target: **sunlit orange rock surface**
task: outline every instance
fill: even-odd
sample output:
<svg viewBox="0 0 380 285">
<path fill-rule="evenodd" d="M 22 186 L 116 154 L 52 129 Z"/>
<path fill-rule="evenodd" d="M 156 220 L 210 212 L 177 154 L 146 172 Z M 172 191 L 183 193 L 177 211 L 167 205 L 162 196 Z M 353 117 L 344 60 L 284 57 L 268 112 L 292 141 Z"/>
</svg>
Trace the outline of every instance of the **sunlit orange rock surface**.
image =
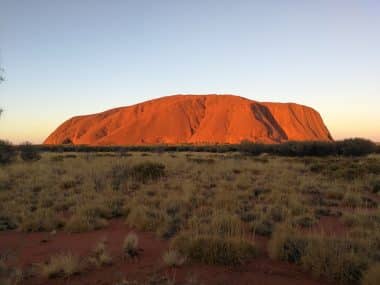
<svg viewBox="0 0 380 285">
<path fill-rule="evenodd" d="M 244 140 L 267 143 L 274 143 L 292 140 L 302 141 L 311 140 L 330 141 L 332 138 L 320 115 L 312 108 L 292 103 L 263 103 L 232 95 L 174 95 L 153 100 L 130 106 L 113 109 L 97 114 L 73 117 L 62 124 L 45 140 L 44 144 L 66 144 L 64 143 L 95 145 L 129 145 L 152 144 L 175 144 L 190 143 L 194 144 L 225 143 L 239 143 Z"/>
</svg>

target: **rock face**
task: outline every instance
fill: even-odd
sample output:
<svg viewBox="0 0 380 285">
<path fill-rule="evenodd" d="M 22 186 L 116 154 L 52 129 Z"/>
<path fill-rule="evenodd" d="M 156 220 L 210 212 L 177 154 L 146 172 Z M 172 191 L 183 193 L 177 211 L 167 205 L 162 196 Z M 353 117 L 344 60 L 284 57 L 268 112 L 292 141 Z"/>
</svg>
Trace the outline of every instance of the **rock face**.
<svg viewBox="0 0 380 285">
<path fill-rule="evenodd" d="M 111 145 L 171 144 L 190 143 L 194 144 L 239 143 L 244 140 L 266 143 L 277 143 L 290 140 L 303 141 L 311 140 L 316 141 L 330 141 L 332 138 L 319 113 L 308 107 L 292 103 L 263 103 L 232 95 L 174 95 L 153 100 L 130 106 L 113 109 L 97 114 L 73 117 L 62 124 L 45 140 L 43 144 L 62 144 Z"/>
</svg>

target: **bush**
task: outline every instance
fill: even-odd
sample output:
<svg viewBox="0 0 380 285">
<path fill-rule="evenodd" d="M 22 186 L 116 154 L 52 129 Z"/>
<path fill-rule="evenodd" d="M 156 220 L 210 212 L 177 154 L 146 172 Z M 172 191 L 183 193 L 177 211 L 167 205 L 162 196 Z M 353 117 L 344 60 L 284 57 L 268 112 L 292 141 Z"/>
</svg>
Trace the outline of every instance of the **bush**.
<svg viewBox="0 0 380 285">
<path fill-rule="evenodd" d="M 31 143 L 27 142 L 25 142 L 19 146 L 20 156 L 23 161 L 36 161 L 42 158 L 37 147 L 33 146 Z"/>
<path fill-rule="evenodd" d="M 299 263 L 307 245 L 307 241 L 297 236 L 294 229 L 287 225 L 279 225 L 275 230 L 268 244 L 268 251 L 269 255 L 272 259 L 281 260 L 294 263 Z"/>
<path fill-rule="evenodd" d="M 346 156 L 361 156 L 370 154 L 376 152 L 377 147 L 375 143 L 374 143 L 369 140 L 358 138 L 354 138 L 356 139 L 348 139 L 338 142 L 337 141 L 338 154 Z"/>
<path fill-rule="evenodd" d="M 334 280 L 346 284 L 358 284 L 362 277 L 363 272 L 367 266 L 366 262 L 367 260 L 356 248 L 355 244 L 348 240 L 339 240 L 321 237 L 323 238 L 314 238 L 310 239 L 304 251 L 304 253 L 301 259 L 301 263 L 304 268 L 312 272 L 313 276 L 318 277 L 325 277 L 331 280 Z"/>
<path fill-rule="evenodd" d="M 165 176 L 165 165 L 161 164 L 162 163 L 150 162 L 144 162 L 136 165 L 131 168 L 129 175 L 135 180 L 139 182 L 145 183 L 149 181 L 153 181 L 159 179 L 164 176 Z"/>
<path fill-rule="evenodd" d="M 15 159 L 17 154 L 13 145 L 9 142 L 2 140 L 0 140 L 0 164 L 6 164 L 10 163 Z"/>
<path fill-rule="evenodd" d="M 159 227 L 161 219 L 160 214 L 157 210 L 154 210 L 142 205 L 133 205 L 127 217 L 126 222 L 128 225 L 137 228 L 138 230 L 145 231 L 154 231 Z"/>
<path fill-rule="evenodd" d="M 207 264 L 234 265 L 238 265 L 244 263 L 244 261 L 257 255 L 257 248 L 250 242 L 240 238 L 222 238 L 215 236 L 206 235 L 194 237 L 189 233 L 184 233 L 175 237 L 172 242 L 173 248 L 177 249 L 181 254 L 193 260 Z"/>
<path fill-rule="evenodd" d="M 51 231 L 63 226 L 63 222 L 58 218 L 55 211 L 51 209 L 39 208 L 35 212 L 29 213 L 24 214 L 21 219 L 19 226 L 18 226 L 20 230 L 28 232 Z"/>
<path fill-rule="evenodd" d="M 84 210 L 77 210 L 69 219 L 65 226 L 65 228 L 67 231 L 76 233 L 90 231 L 98 229 L 105 227 L 108 223 L 106 222 L 108 221 L 103 218 L 99 217 L 99 213 L 95 212 L 87 211 L 87 209 L 82 209 Z"/>
<path fill-rule="evenodd" d="M 49 261 L 44 264 L 40 264 L 41 274 L 42 276 L 50 278 L 54 278 L 62 276 L 63 277 L 68 277 L 81 272 L 82 268 L 80 262 L 79 257 L 71 253 L 64 254 L 59 254 L 51 257 Z"/>
<path fill-rule="evenodd" d="M 364 285 L 377 285 L 379 284 L 380 276 L 380 263 L 375 263 L 377 264 L 372 265 L 365 273 L 361 284 Z"/>
<path fill-rule="evenodd" d="M 356 241 L 345 239 L 337 239 L 324 237 L 306 236 L 296 232 L 292 229 L 285 226 L 277 228 L 268 245 L 268 251 L 271 258 L 299 264 L 307 270 L 311 271 L 315 277 L 323 277 L 346 284 L 358 284 L 362 276 L 363 272 L 367 268 L 368 257 L 366 257 L 366 248 L 362 246 Z"/>
<path fill-rule="evenodd" d="M 294 219 L 294 225 L 299 226 L 305 228 L 310 228 L 316 224 L 317 222 L 317 220 L 311 215 L 306 214 L 306 215 L 299 216 Z"/>
</svg>

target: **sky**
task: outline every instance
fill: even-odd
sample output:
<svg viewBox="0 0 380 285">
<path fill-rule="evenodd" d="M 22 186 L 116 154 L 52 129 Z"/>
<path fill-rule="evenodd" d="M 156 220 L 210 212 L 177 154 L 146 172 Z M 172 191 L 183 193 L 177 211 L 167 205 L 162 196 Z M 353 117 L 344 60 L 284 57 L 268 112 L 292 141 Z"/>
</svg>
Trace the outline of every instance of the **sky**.
<svg viewBox="0 0 380 285">
<path fill-rule="evenodd" d="M 380 142 L 380 1 L 353 0 L 276 0 L 257 1 L 251 0 L 159 0 L 100 0 L 0 0 L 0 65 L 4 70 L 5 81 L 0 86 L 0 107 L 5 110 L 0 118 L 0 138 L 17 143 L 28 141 L 39 144 L 61 123 L 72 116 L 100 112 L 111 108 L 129 105 L 171 94 L 234 94 L 259 101 L 294 102 L 310 106 L 319 111 L 334 138 L 363 137 Z"/>
</svg>

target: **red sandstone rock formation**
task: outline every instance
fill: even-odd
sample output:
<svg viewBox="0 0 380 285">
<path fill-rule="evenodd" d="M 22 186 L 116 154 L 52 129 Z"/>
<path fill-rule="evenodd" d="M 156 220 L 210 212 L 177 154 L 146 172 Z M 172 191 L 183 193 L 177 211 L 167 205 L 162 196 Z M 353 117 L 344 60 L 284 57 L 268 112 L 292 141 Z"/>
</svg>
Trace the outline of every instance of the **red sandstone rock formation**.
<svg viewBox="0 0 380 285">
<path fill-rule="evenodd" d="M 291 103 L 263 103 L 232 95 L 174 95 L 153 100 L 130 106 L 113 109 L 97 114 L 73 117 L 62 124 L 45 140 L 44 144 L 62 144 L 66 143 L 96 145 L 129 145 L 152 144 L 175 144 L 190 143 L 194 144 L 239 143 L 244 140 L 267 143 L 276 143 L 290 140 L 305 141 L 330 141 L 332 138 L 319 113 L 308 107 Z"/>
</svg>

